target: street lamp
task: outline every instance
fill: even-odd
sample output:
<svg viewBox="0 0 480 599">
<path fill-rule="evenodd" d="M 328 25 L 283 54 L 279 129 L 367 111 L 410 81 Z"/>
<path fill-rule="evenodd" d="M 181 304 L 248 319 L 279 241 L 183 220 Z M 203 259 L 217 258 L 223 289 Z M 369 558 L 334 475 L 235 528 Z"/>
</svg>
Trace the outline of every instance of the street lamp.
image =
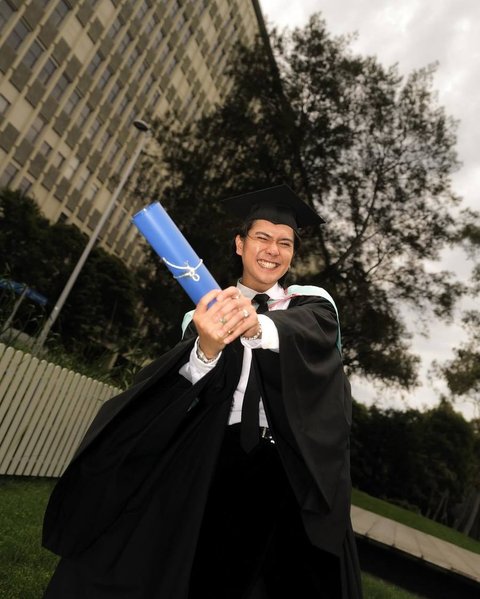
<svg viewBox="0 0 480 599">
<path fill-rule="evenodd" d="M 52 327 L 58 317 L 63 306 L 80 272 L 106 221 L 110 215 L 117 199 L 132 171 L 134 166 L 144 147 L 150 127 L 144 120 L 134 120 L 133 125 L 142 133 L 140 142 L 130 160 L 107 206 L 89 240 L 83 252 L 69 278 L 63 290 L 37 338 L 31 351 L 35 354 L 41 350 Z"/>
</svg>

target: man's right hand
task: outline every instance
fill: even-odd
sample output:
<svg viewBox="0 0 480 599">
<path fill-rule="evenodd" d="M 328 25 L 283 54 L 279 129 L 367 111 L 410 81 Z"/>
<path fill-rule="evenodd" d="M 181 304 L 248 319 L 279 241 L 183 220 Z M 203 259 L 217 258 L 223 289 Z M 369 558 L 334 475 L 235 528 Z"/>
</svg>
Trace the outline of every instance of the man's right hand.
<svg viewBox="0 0 480 599">
<path fill-rule="evenodd" d="M 206 294 L 198 303 L 193 316 L 193 320 L 199 336 L 199 346 L 207 358 L 214 358 L 227 345 L 253 328 L 258 328 L 258 321 L 257 314 L 251 303 L 250 299 L 244 297 L 236 287 L 230 287 L 223 290 L 214 290 Z M 208 304 L 214 301 L 209 309 Z"/>
</svg>

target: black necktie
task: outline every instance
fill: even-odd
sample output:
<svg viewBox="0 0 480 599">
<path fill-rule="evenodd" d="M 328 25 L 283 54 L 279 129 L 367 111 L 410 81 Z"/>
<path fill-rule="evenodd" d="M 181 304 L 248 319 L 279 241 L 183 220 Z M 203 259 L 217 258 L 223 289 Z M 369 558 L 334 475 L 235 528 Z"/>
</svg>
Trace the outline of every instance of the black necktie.
<svg viewBox="0 0 480 599">
<path fill-rule="evenodd" d="M 259 410 L 260 392 L 255 374 L 252 355 L 252 361 L 248 380 L 242 404 L 241 427 L 240 439 L 242 448 L 248 453 L 259 443 Z M 267 294 L 257 294 L 252 300 L 258 304 L 257 313 L 264 313 L 268 312 L 268 305 L 267 303 L 270 298 Z"/>
</svg>

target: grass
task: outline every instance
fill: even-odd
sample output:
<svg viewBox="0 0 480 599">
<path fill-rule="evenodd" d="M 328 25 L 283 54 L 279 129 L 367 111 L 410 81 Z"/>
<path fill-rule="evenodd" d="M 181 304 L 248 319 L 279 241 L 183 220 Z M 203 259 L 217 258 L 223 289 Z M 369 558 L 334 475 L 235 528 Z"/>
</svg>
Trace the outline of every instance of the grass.
<svg viewBox="0 0 480 599">
<path fill-rule="evenodd" d="M 363 492 L 354 489 L 352 495 L 352 503 L 359 507 L 396 521 L 415 529 L 458 546 L 475 553 L 480 554 L 480 542 L 472 538 L 453 529 L 429 519 L 416 513 L 387 502 L 369 495 Z"/>
<path fill-rule="evenodd" d="M 57 562 L 58 558 L 42 548 L 40 544 L 42 519 L 45 507 L 54 483 L 50 480 L 14 477 L 0 477 L 0 550 L 0 599 L 40 599 Z M 459 537 L 462 542 L 461 546 L 480 553 L 480 543 L 401 508 L 376 499 L 364 493 L 354 491 L 354 504 L 371 510 L 452 542 Z M 363 574 L 364 599 L 414 599 L 418 597 L 368 574 Z M 467 544 L 465 540 L 473 542 Z"/>
<path fill-rule="evenodd" d="M 362 582 L 364 599 L 421 599 L 419 596 L 406 591 L 390 583 L 388 583 L 378 578 L 362 572 Z"/>
<path fill-rule="evenodd" d="M 57 557 L 40 547 L 40 539 L 43 514 L 53 483 L 50 481 L 38 479 L 23 479 L 8 477 L 0 477 L 0 539 L 0 598 L 5 599 L 40 599 L 57 561 Z"/>
</svg>

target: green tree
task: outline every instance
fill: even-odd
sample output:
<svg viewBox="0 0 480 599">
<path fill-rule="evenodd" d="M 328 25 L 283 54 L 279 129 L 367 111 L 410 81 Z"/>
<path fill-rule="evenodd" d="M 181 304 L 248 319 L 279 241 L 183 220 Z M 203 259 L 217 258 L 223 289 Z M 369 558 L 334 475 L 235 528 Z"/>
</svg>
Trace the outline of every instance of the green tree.
<svg viewBox="0 0 480 599">
<path fill-rule="evenodd" d="M 352 479 L 354 485 L 374 496 L 387 499 L 420 510 L 422 506 L 423 495 L 416 482 L 422 477 L 417 474 L 424 467 L 419 459 L 421 452 L 421 438 L 417 430 L 421 414 L 416 410 L 409 410 L 405 412 L 390 410 L 383 411 L 374 406 L 368 408 L 354 401 L 352 425 L 352 447 L 351 451 Z"/>
<path fill-rule="evenodd" d="M 454 397 L 468 397 L 472 399 L 480 406 L 480 312 L 476 311 L 468 311 L 463 316 L 462 321 L 468 333 L 468 340 L 463 344 L 453 350 L 454 356 L 452 360 L 446 362 L 440 369 L 447 382 L 449 389 Z"/>
<path fill-rule="evenodd" d="M 473 424 L 465 420 L 461 414 L 455 412 L 449 402 L 443 401 L 438 406 L 425 412 L 411 409 L 406 411 L 390 410 L 381 411 L 374 406 L 367 408 L 355 402 L 352 435 L 351 459 L 352 465 L 352 478 L 354 485 L 369 493 L 420 511 L 424 515 L 453 525 L 458 507 L 478 483 L 479 464 L 478 459 L 478 435 Z"/>
<path fill-rule="evenodd" d="M 86 263 L 53 329 L 64 346 L 97 358 L 99 352 L 105 351 L 105 346 L 119 351 L 129 348 L 138 323 L 137 313 L 140 297 L 135 279 L 121 261 L 97 247 L 93 251 Z M 48 298 L 47 314 L 60 294 L 86 243 L 86 238 L 75 226 L 59 223 L 51 224 L 43 217 L 34 201 L 18 192 L 4 189 L 0 191 L 0 272 L 4 276 L 33 288 Z M 16 321 L 18 327 L 32 334 L 38 332 L 39 320 L 29 321 L 29 309 L 26 305 L 18 314 Z"/>
<path fill-rule="evenodd" d="M 474 483 L 478 475 L 478 463 L 475 448 L 475 434 L 474 427 L 460 413 L 456 413 L 449 402 L 442 400 L 438 406 L 422 414 L 422 425 L 419 431 L 422 442 L 422 455 L 425 468 L 422 475 L 421 483 L 428 494 L 428 504 L 423 505 L 423 512 L 429 516 L 435 516 L 439 520 L 445 520 L 448 524 L 452 524 L 452 509 L 461 502 Z M 444 498 L 444 508 L 440 505 Z"/>
<path fill-rule="evenodd" d="M 19 282 L 24 283 L 44 294 L 48 284 L 48 263 L 52 253 L 48 250 L 49 222 L 42 216 L 38 207 L 34 202 L 17 191 L 2 189 L 0 193 L 0 220 L 1 224 L 0 233 L 0 272 L 4 277 L 9 273 Z"/>
<path fill-rule="evenodd" d="M 480 310 L 469 310 L 464 312 L 462 322 L 467 334 L 467 340 L 453 350 L 453 358 L 443 364 L 436 363 L 433 369 L 445 377 L 448 386 L 453 398 L 462 397 L 472 399 L 480 409 Z M 480 226 L 477 225 L 479 215 L 471 214 L 467 215 L 472 221 L 476 216 L 476 221 L 470 222 L 464 225 L 459 232 L 458 238 L 462 243 L 467 255 L 474 261 L 469 292 L 474 299 L 480 298 L 480 265 L 478 258 L 480 251 Z"/>
<path fill-rule="evenodd" d="M 220 198 L 286 181 L 328 221 L 322 231 L 305 240 L 302 259 L 296 270 L 296 280 L 325 286 L 336 298 L 342 317 L 346 364 L 352 372 L 358 372 L 371 378 L 410 387 L 415 384 L 418 359 L 409 349 L 410 334 L 399 310 L 401 304 L 411 304 L 426 321 L 433 312 L 437 317 L 450 317 L 454 301 L 464 291 L 450 272 L 432 273 L 425 268 L 425 261 L 438 259 L 440 250 L 453 239 L 457 227 L 451 211 L 460 202 L 451 189 L 449 178 L 458 165 L 455 150 L 455 123 L 437 103 L 432 86 L 433 67 L 423 68 L 402 79 L 396 66 L 385 68 L 375 58 L 354 55 L 349 48 L 349 38 L 331 38 L 319 16 L 314 16 L 306 27 L 283 36 L 273 35 L 277 68 L 272 68 L 272 60 L 261 41 L 251 50 L 240 48 L 231 69 L 232 87 L 223 104 L 194 125 L 180 126 L 177 121 L 159 124 L 156 135 L 162 150 L 162 162 L 146 161 L 140 189 L 160 198 L 221 285 L 235 281 L 226 249 L 232 236 L 229 219 L 222 213 Z M 172 307 L 180 293 L 174 282 L 167 282 L 166 302 Z M 156 339 L 168 338 L 172 331 L 163 319 L 161 331 L 153 324 L 152 332 Z M 162 266 L 153 279 L 167 276 Z M 147 177 L 154 172 L 158 187 Z"/>
</svg>

